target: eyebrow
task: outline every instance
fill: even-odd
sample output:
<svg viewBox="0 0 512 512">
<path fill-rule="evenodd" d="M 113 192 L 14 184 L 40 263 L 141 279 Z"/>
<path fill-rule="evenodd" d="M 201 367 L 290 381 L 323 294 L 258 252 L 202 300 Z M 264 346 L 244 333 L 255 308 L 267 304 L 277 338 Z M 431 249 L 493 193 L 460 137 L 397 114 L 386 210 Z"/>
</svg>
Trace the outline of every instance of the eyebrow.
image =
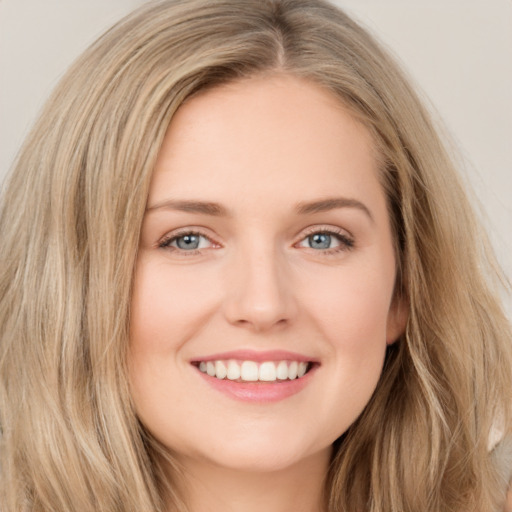
<svg viewBox="0 0 512 512">
<path fill-rule="evenodd" d="M 202 214 L 213 216 L 229 216 L 226 208 L 217 203 L 211 202 L 207 202 L 196 200 L 167 200 L 156 204 L 147 208 L 148 212 L 161 209 L 182 211 L 184 212 Z"/>
<path fill-rule="evenodd" d="M 368 207 L 361 202 L 355 199 L 339 197 L 335 197 L 309 202 L 300 202 L 297 207 L 297 212 L 304 215 L 309 214 L 320 213 L 340 208 L 355 208 L 360 210 L 366 214 L 373 223 L 374 219 L 373 216 Z"/>
<path fill-rule="evenodd" d="M 230 216 L 229 211 L 223 206 L 214 202 L 208 202 L 197 200 L 171 200 L 163 201 L 147 208 L 147 212 L 164 209 L 167 210 L 173 210 L 191 213 L 201 214 L 218 217 L 226 217 Z M 301 215 L 305 215 L 326 212 L 334 209 L 345 208 L 355 208 L 365 213 L 371 221 L 374 221 L 372 214 L 367 206 L 355 199 L 338 197 L 324 199 L 308 202 L 300 202 L 296 207 L 296 212 Z"/>
</svg>

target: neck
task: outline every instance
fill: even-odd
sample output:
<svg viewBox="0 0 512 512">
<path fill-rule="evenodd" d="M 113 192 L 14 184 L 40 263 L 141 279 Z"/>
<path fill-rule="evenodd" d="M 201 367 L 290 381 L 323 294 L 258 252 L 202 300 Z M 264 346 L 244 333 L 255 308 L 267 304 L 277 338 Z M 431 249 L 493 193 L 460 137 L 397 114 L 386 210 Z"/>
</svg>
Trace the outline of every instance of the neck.
<svg viewBox="0 0 512 512">
<path fill-rule="evenodd" d="M 254 512 L 290 512 L 321 512 L 326 510 L 325 503 L 324 486 L 330 458 L 330 450 L 305 458 L 288 468 L 269 471 L 253 471 L 242 469 L 220 467 L 207 461 L 182 460 L 186 484 L 183 489 L 188 512 Z"/>
</svg>

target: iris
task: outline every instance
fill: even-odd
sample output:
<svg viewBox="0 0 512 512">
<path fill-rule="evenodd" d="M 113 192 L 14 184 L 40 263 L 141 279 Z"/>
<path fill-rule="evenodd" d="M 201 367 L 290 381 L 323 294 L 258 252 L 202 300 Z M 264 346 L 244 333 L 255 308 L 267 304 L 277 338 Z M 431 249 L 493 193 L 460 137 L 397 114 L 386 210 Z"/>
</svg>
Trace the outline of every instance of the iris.
<svg viewBox="0 0 512 512">
<path fill-rule="evenodd" d="M 179 249 L 188 250 L 193 250 L 198 248 L 200 243 L 200 236 L 193 234 L 188 234 L 175 238 L 176 245 Z"/>
<path fill-rule="evenodd" d="M 324 233 L 317 233 L 308 237 L 309 247 L 316 249 L 326 249 L 330 248 L 331 244 L 331 235 Z"/>
</svg>

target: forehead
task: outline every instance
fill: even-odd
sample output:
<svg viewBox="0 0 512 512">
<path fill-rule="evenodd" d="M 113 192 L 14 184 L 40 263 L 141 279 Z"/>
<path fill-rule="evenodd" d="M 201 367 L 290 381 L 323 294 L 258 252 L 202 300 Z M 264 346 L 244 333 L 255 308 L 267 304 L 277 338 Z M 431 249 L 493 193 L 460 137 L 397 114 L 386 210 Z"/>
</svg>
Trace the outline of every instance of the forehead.
<svg viewBox="0 0 512 512">
<path fill-rule="evenodd" d="M 150 201 L 155 202 L 166 199 L 168 195 L 193 197 L 198 194 L 208 194 L 212 200 L 238 200 L 254 196 L 267 197 L 276 191 L 283 202 L 288 198 L 308 200 L 307 195 L 328 197 L 333 195 L 333 191 L 350 195 L 381 194 L 378 178 L 378 166 L 372 139 L 367 129 L 348 111 L 337 97 L 319 86 L 303 79 L 283 75 L 250 78 L 211 89 L 192 98 L 179 108 L 169 127 L 157 161 L 150 194 Z"/>
</svg>

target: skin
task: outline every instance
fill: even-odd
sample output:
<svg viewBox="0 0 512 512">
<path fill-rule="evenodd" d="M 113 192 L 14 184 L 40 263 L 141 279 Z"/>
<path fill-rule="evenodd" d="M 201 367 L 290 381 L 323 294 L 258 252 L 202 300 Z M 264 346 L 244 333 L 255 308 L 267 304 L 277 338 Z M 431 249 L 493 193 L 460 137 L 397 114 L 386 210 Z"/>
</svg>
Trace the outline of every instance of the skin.
<svg viewBox="0 0 512 512">
<path fill-rule="evenodd" d="M 504 512 L 512 512 L 512 480 L 509 484 L 509 486 L 506 501 L 504 508 Z"/>
<path fill-rule="evenodd" d="M 322 509 L 322 489 L 333 442 L 355 421 L 369 400 L 381 374 L 386 345 L 395 341 L 404 329 L 405 307 L 394 302 L 395 260 L 385 195 L 379 182 L 377 161 L 368 131 L 350 115 L 337 98 L 316 85 L 290 76 L 280 74 L 252 78 L 215 88 L 191 99 L 176 113 L 164 140 L 151 184 L 135 276 L 129 358 L 133 396 L 139 417 L 153 435 L 174 453 L 185 474 L 184 492 L 191 511 L 317 511 Z M 301 392 L 274 403 L 249 403 L 231 398 L 208 385 L 191 360 L 237 349 L 287 350 L 304 354 L 320 363 Z M 224 215 L 178 210 L 169 201 L 215 202 L 226 211 Z M 335 198 L 351 199 L 351 204 L 322 211 L 297 212 L 297 204 Z M 200 249 L 193 252 L 179 249 L 176 237 L 189 231 L 202 234 Z M 311 234 L 332 231 L 330 248 L 311 247 Z"/>
</svg>

